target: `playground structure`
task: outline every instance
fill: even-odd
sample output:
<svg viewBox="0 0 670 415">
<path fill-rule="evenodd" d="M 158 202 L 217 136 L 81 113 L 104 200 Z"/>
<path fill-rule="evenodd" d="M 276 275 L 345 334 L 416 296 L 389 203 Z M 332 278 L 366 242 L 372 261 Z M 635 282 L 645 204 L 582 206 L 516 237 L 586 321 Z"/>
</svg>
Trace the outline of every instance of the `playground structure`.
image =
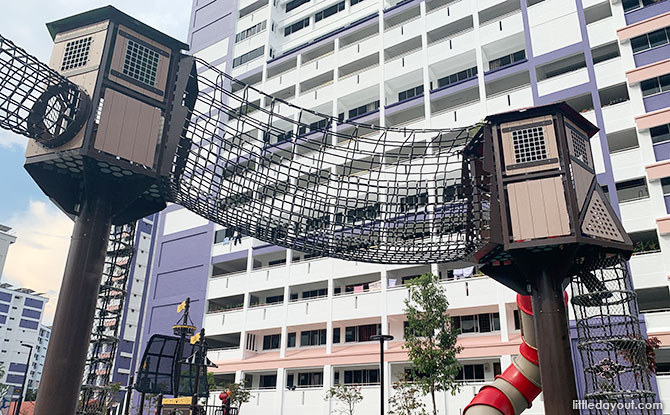
<svg viewBox="0 0 670 415">
<path fill-rule="evenodd" d="M 534 320 L 525 318 L 523 356 L 469 406 L 467 414 L 519 414 L 543 388 L 547 415 L 573 413 L 572 400 L 577 399 L 563 291 L 572 279 L 576 285 L 573 303 L 579 310 L 578 331 L 586 374 L 591 375 L 589 397 L 607 396 L 612 399 L 653 399 L 642 355 L 642 339 L 627 273 L 615 272 L 611 280 L 599 280 L 612 267 L 619 269 L 632 250 L 631 243 L 595 179 L 588 140 L 598 129 L 563 103 L 493 116 L 478 125 L 447 129 L 388 128 L 355 123 L 293 105 L 244 84 L 200 60 L 180 53 L 187 46 L 108 6 L 48 24 L 55 46 L 49 68 L 0 36 L 0 127 L 31 137 L 25 167 L 49 197 L 76 222 L 40 392 L 53 398 L 36 406 L 36 414 L 73 413 L 79 386 L 60 381 L 64 377 L 81 380 L 110 224 L 124 223 L 162 209 L 168 201 L 176 202 L 202 216 L 260 240 L 313 254 L 360 261 L 386 263 L 464 262 L 482 264 L 484 272 L 522 295 L 521 306 L 533 310 Z M 622 319 L 603 317 L 616 307 Z M 618 340 L 609 341 L 615 327 Z M 610 385 L 602 388 L 604 373 Z M 614 291 L 614 283 L 626 289 Z"/>
</svg>

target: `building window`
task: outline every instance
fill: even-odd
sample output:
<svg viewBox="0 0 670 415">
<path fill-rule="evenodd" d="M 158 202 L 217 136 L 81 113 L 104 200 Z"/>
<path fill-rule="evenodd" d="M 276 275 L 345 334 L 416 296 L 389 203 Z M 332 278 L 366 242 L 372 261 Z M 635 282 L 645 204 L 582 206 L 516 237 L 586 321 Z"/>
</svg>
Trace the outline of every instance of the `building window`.
<svg viewBox="0 0 670 415">
<path fill-rule="evenodd" d="M 664 125 L 658 126 L 650 128 L 651 137 L 653 144 L 657 144 L 665 142 L 670 141 L 670 124 L 666 124 Z"/>
<path fill-rule="evenodd" d="M 280 347 L 280 334 L 275 334 L 271 335 L 265 335 L 263 339 L 263 350 L 268 350 L 279 349 Z"/>
<path fill-rule="evenodd" d="M 331 16 L 345 9 L 345 1 L 342 1 L 321 11 L 315 14 L 315 22 L 318 22 Z"/>
<path fill-rule="evenodd" d="M 304 4 L 309 3 L 310 0 L 293 0 L 286 3 L 285 10 L 287 12 L 289 12 L 295 9 Z"/>
<path fill-rule="evenodd" d="M 287 338 L 287 347 L 290 348 L 296 347 L 296 333 L 294 332 L 290 333 L 288 333 Z"/>
<path fill-rule="evenodd" d="M 661 182 L 663 194 L 665 196 L 670 196 L 670 177 L 666 177 L 661 179 Z"/>
<path fill-rule="evenodd" d="M 214 244 L 228 244 L 232 239 L 234 235 L 234 231 L 229 228 L 225 228 L 227 229 L 218 230 L 215 232 L 214 239 Z"/>
<path fill-rule="evenodd" d="M 641 87 L 643 96 L 645 97 L 653 95 L 664 92 L 670 91 L 670 74 L 646 80 L 641 82 Z"/>
<path fill-rule="evenodd" d="M 159 54 L 155 51 L 132 40 L 128 40 L 128 43 L 122 72 L 123 74 L 143 83 L 153 87 L 155 86 L 158 66 L 159 62 Z"/>
<path fill-rule="evenodd" d="M 241 42 L 242 41 L 264 31 L 266 28 L 267 22 L 266 20 L 253 26 L 241 32 L 236 34 L 235 43 Z"/>
<path fill-rule="evenodd" d="M 307 346 L 311 346 L 326 345 L 326 329 L 321 329 L 319 330 L 315 330 L 305 331 L 301 332 L 300 346 L 302 347 Z"/>
<path fill-rule="evenodd" d="M 411 211 L 428 204 L 428 192 L 424 192 L 416 195 L 406 196 L 400 198 L 400 212 L 403 213 Z"/>
<path fill-rule="evenodd" d="M 323 372 L 312 372 L 310 373 L 298 373 L 298 387 L 312 387 L 323 386 Z"/>
<path fill-rule="evenodd" d="M 303 29 L 303 28 L 308 27 L 310 22 L 310 18 L 308 17 L 303 19 L 284 28 L 284 36 L 288 36 L 291 34 Z"/>
<path fill-rule="evenodd" d="M 645 231 L 635 232 L 628 233 L 633 243 L 634 250 L 633 255 L 636 255 L 661 252 L 660 248 L 658 236 L 656 230 L 649 230 Z"/>
<path fill-rule="evenodd" d="M 301 292 L 301 298 L 304 299 L 315 298 L 319 298 L 326 297 L 327 295 L 327 288 L 323 288 L 325 289 L 319 289 Z"/>
<path fill-rule="evenodd" d="M 367 325 L 345 327 L 345 342 L 363 342 L 370 341 L 370 337 L 381 333 L 381 324 L 371 324 Z"/>
<path fill-rule="evenodd" d="M 340 343 L 341 339 L 340 338 L 341 329 L 339 328 L 334 328 L 333 331 L 333 343 Z"/>
<path fill-rule="evenodd" d="M 257 48 L 238 57 L 233 59 L 233 67 L 236 67 L 251 61 L 259 57 L 264 55 L 264 46 L 260 46 L 262 47 Z"/>
<path fill-rule="evenodd" d="M 523 60 L 527 57 L 525 55 L 525 50 L 521 50 L 511 54 L 489 61 L 489 70 L 494 70 Z"/>
<path fill-rule="evenodd" d="M 478 382 L 485 381 L 484 366 L 483 364 L 472 364 L 470 365 L 463 365 L 456 377 L 456 380 L 464 382 Z"/>
<path fill-rule="evenodd" d="M 380 374 L 379 369 L 365 369 L 361 370 L 344 370 L 344 384 L 366 385 L 375 384 L 379 384 Z"/>
<path fill-rule="evenodd" d="M 400 92 L 398 95 L 398 101 L 404 101 L 413 98 L 422 94 L 423 94 L 424 90 L 423 84 L 409 89 L 405 91 Z"/>
<path fill-rule="evenodd" d="M 360 3 L 364 1 L 365 0 L 350 0 L 350 6 L 353 6 Z"/>
<path fill-rule="evenodd" d="M 631 39 L 631 44 L 633 52 L 636 53 L 660 46 L 670 43 L 670 27 L 665 27 L 646 34 L 635 37 Z"/>
<path fill-rule="evenodd" d="M 587 144 L 588 140 L 585 136 L 571 128 L 569 129 L 573 146 L 574 154 L 576 158 L 585 163 L 588 163 L 589 159 L 588 154 L 588 149 Z"/>
<path fill-rule="evenodd" d="M 662 1 L 663 0 L 622 0 L 622 5 L 624 9 L 624 12 L 627 12 Z"/>
<path fill-rule="evenodd" d="M 500 331 L 500 320 L 499 313 L 482 313 L 484 314 L 459 316 L 453 316 L 452 319 L 454 326 L 461 329 L 461 333 L 486 333 L 496 331 Z"/>
<path fill-rule="evenodd" d="M 516 330 L 520 330 L 521 328 L 519 309 L 513 311 L 514 323 L 514 329 Z"/>
<path fill-rule="evenodd" d="M 376 110 L 380 107 L 380 102 L 378 99 L 377 101 L 363 105 L 348 111 L 348 118 L 350 119 L 372 112 Z M 340 115 L 341 121 L 343 121 L 343 114 Z"/>
<path fill-rule="evenodd" d="M 259 384 L 259 389 L 274 389 L 276 388 L 276 384 L 277 378 L 276 374 L 272 374 L 274 375 L 260 375 Z"/>
<path fill-rule="evenodd" d="M 444 77 L 439 79 L 438 80 L 438 89 L 446 86 L 452 84 L 476 77 L 477 75 L 477 67 L 473 67 Z"/>
<path fill-rule="evenodd" d="M 649 198 L 649 194 L 645 178 L 640 178 L 617 183 L 616 184 L 616 190 L 618 198 L 620 203 L 642 199 Z"/>
<path fill-rule="evenodd" d="M 87 65 L 90 48 L 92 41 L 92 36 L 87 37 L 74 40 L 67 43 L 65 49 L 60 71 L 65 71 Z"/>
<path fill-rule="evenodd" d="M 543 127 L 532 127 L 524 129 L 513 131 L 512 135 L 515 157 L 515 163 L 524 163 L 547 159 L 547 151 Z"/>
</svg>

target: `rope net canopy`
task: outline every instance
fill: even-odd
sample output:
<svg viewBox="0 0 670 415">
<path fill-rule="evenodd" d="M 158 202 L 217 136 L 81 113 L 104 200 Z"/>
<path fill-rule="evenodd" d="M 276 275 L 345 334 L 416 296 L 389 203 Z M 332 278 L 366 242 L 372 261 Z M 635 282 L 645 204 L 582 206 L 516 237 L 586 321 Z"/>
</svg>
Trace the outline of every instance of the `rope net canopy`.
<svg viewBox="0 0 670 415">
<path fill-rule="evenodd" d="M 302 108 L 262 92 L 234 78 L 197 58 L 196 69 L 190 75 L 192 88 L 185 99 L 195 105 L 182 133 L 170 180 L 170 199 L 190 210 L 238 233 L 310 254 L 367 262 L 390 263 L 423 263 L 467 260 L 481 245 L 482 234 L 488 226 L 488 206 L 471 181 L 471 168 L 464 151 L 482 125 L 450 129 L 422 129 L 388 128 L 360 123 Z"/>
</svg>

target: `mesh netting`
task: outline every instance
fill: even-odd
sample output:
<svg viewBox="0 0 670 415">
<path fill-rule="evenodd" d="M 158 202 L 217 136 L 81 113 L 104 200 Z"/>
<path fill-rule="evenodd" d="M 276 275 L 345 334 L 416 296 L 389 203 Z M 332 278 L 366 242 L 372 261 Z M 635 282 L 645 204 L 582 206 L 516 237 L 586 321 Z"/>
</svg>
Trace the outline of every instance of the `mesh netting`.
<svg viewBox="0 0 670 415">
<path fill-rule="evenodd" d="M 473 202 L 470 166 L 463 158 L 463 149 L 479 129 L 480 125 L 451 129 L 422 129 L 386 128 L 353 122 L 301 108 L 263 93 L 234 79 L 201 60 L 196 60 L 199 75 L 191 75 L 198 84 L 197 96 L 186 97 L 196 103 L 182 135 L 174 165 L 171 183 L 173 201 L 215 222 L 261 240 L 309 253 L 352 260 L 389 263 L 419 263 L 451 261 L 467 258 L 480 244 L 481 230 L 488 226 L 482 207 L 488 205 Z"/>
<path fill-rule="evenodd" d="M 72 138 L 82 127 L 88 114 L 90 101 L 87 95 L 80 90 L 77 86 L 9 40 L 0 35 L 0 127 L 34 139 L 48 147 L 54 147 L 62 144 Z"/>
<path fill-rule="evenodd" d="M 87 415 L 104 414 L 109 405 L 114 397 L 111 388 L 114 364 L 119 342 L 119 330 L 122 322 L 124 306 L 127 295 L 127 285 L 135 250 L 134 245 L 135 223 L 111 227 L 108 246 L 96 310 L 95 319 L 91 336 L 89 351 L 82 387 L 77 414 Z"/>
<path fill-rule="evenodd" d="M 584 365 L 586 387 L 585 396 L 587 400 L 608 402 L 621 405 L 619 407 L 603 409 L 595 408 L 583 413 L 598 414 L 657 414 L 653 409 L 635 409 L 631 406 L 638 403 L 653 403 L 656 398 L 651 385 L 650 370 L 645 339 L 641 332 L 639 313 L 635 291 L 631 287 L 629 271 L 624 257 L 599 255 L 585 260 L 580 266 L 580 270 L 573 280 L 572 287 L 573 294 L 572 303 L 575 312 L 579 351 Z"/>
</svg>

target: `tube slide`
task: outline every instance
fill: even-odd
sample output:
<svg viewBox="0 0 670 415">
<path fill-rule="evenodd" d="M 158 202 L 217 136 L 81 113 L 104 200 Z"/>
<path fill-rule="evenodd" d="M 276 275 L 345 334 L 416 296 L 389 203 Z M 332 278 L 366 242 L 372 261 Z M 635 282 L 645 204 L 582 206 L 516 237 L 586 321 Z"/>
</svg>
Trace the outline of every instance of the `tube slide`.
<svg viewBox="0 0 670 415">
<path fill-rule="evenodd" d="M 531 406 L 532 402 L 541 392 L 541 384 L 532 307 L 530 296 L 517 295 L 517 304 L 520 311 L 522 338 L 522 343 L 519 349 L 520 353 L 513 362 L 501 375 L 497 376 L 492 384 L 485 385 L 473 399 L 464 410 L 463 415 L 518 415 Z"/>
</svg>

